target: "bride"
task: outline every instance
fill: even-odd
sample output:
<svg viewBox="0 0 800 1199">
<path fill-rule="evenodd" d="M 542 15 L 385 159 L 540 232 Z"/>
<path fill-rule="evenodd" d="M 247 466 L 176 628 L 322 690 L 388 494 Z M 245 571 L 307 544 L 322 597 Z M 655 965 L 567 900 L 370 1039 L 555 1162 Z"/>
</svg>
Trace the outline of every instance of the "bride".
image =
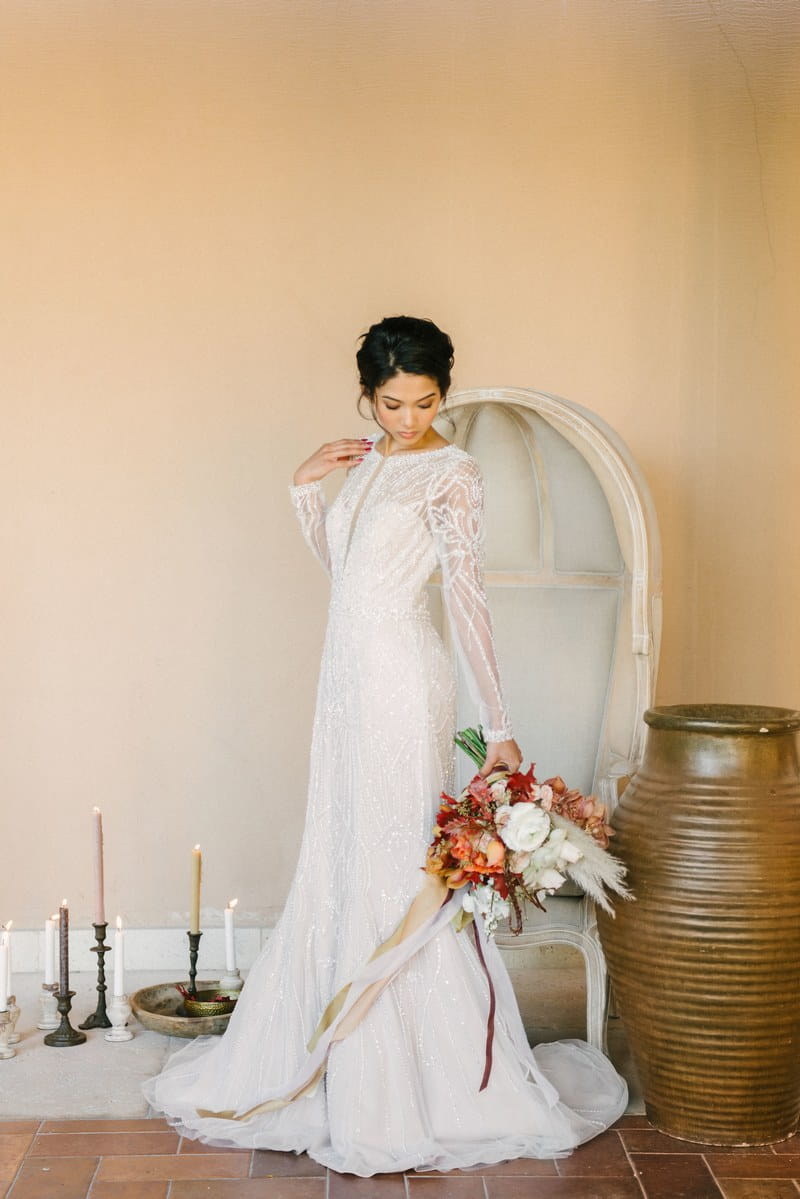
<svg viewBox="0 0 800 1199">
<path fill-rule="evenodd" d="M 486 960 L 497 998 L 493 1058 L 488 1085 L 481 1090 L 490 988 L 471 937 L 455 931 L 444 909 L 433 918 L 434 932 L 409 959 L 397 946 L 370 966 L 370 960 L 404 918 L 427 877 L 421 872 L 441 791 L 452 791 L 455 690 L 452 666 L 428 613 L 424 584 L 440 568 L 448 618 L 488 742 L 484 774 L 499 762 L 515 770 L 522 760 L 504 704 L 481 572 L 483 485 L 475 460 L 439 435 L 433 424 L 449 389 L 453 352 L 450 338 L 428 320 L 395 316 L 370 327 L 357 354 L 361 390 L 379 430 L 376 440 L 343 439 L 324 445 L 298 467 L 291 493 L 305 538 L 331 577 L 331 597 L 313 733 L 307 814 L 297 871 L 276 929 L 254 965 L 223 1038 L 199 1038 L 173 1056 L 160 1076 L 145 1083 L 145 1095 L 183 1134 L 215 1145 L 301 1151 L 333 1170 L 363 1175 L 423 1168 L 449 1170 L 517 1157 L 558 1157 L 606 1128 L 626 1109 L 626 1085 L 603 1055 L 581 1040 L 529 1047 L 505 968 L 492 942 Z M 382 974 L 382 990 L 346 1027 L 330 1002 L 352 983 L 351 1001 Z M 319 482 L 339 467 L 349 471 L 336 500 L 327 508 Z"/>
</svg>

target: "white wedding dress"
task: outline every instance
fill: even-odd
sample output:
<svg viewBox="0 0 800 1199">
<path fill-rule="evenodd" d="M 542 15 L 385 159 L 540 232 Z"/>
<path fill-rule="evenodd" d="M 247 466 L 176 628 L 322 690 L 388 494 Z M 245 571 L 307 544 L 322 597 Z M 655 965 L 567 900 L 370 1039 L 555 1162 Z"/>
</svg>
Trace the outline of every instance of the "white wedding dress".
<svg viewBox="0 0 800 1199">
<path fill-rule="evenodd" d="M 279 1109 L 236 1120 L 198 1112 L 247 1111 L 279 1093 L 308 1057 L 307 1044 L 332 996 L 355 976 L 402 918 L 418 891 L 440 793 L 453 785 L 454 680 L 451 663 L 428 614 L 424 584 L 440 567 L 450 625 L 478 701 L 478 716 L 490 741 L 509 737 L 481 571 L 483 487 L 476 461 L 453 445 L 438 450 L 382 456 L 374 447 L 349 475 L 327 511 L 319 483 L 291 488 L 305 537 L 332 577 L 332 592 L 314 724 L 307 815 L 298 866 L 280 921 L 252 969 L 224 1037 L 198 1039 L 176 1053 L 159 1076 L 145 1083 L 147 1100 L 184 1134 L 216 1145 L 302 1151 L 336 1171 L 365 1175 L 418 1168 L 445 1170 L 512 1158 L 560 1156 L 604 1129 L 624 1112 L 627 1086 L 604 1056 L 581 1040 L 529 1048 L 507 973 L 492 942 L 486 955 L 497 997 L 493 1061 L 489 1084 L 481 1093 L 489 991 L 472 936 L 447 924 L 394 977 L 353 1032 L 330 1048 L 327 1074 L 314 1093 Z"/>
</svg>

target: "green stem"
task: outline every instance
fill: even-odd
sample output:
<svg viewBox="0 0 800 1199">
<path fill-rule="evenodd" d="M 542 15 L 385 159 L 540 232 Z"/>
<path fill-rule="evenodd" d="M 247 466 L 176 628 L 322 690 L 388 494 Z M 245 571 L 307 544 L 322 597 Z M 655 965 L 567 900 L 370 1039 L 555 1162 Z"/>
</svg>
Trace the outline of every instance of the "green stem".
<svg viewBox="0 0 800 1199">
<path fill-rule="evenodd" d="M 480 769 L 486 760 L 487 746 L 480 729 L 469 728 L 456 733 L 454 739 L 455 743 Z"/>
</svg>

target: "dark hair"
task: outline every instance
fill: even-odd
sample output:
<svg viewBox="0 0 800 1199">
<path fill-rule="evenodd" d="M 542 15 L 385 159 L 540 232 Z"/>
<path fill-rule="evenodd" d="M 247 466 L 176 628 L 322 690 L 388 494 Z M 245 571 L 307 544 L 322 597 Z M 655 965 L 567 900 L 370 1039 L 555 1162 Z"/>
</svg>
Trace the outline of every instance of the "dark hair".
<svg viewBox="0 0 800 1199">
<path fill-rule="evenodd" d="M 362 343 L 357 353 L 357 362 L 362 393 L 371 398 L 377 389 L 399 372 L 430 377 L 435 380 L 444 399 L 450 386 L 454 356 L 452 340 L 430 320 L 405 316 L 386 317 L 370 327 L 361 339 Z"/>
</svg>

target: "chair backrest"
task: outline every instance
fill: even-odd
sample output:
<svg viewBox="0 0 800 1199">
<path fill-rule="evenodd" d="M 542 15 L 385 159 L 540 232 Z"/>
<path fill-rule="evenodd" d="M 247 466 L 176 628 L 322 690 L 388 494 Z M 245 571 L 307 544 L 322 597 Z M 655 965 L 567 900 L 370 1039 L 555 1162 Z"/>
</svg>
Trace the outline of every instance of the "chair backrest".
<svg viewBox="0 0 800 1199">
<path fill-rule="evenodd" d="M 599 794 L 613 807 L 616 797 L 615 777 L 628 775 L 640 758 L 644 710 L 653 703 L 660 637 L 660 548 L 656 519 L 648 487 L 621 438 L 596 415 L 562 399 L 528 389 L 484 389 L 455 393 L 447 402 L 457 430 L 453 439 L 480 462 L 486 485 L 486 582 L 505 690 L 517 738 L 525 754 L 535 760 L 539 779 L 560 773 L 570 785 Z M 474 721 L 474 707 L 460 679 L 458 728 Z M 472 771 L 465 759 L 459 765 L 461 785 Z"/>
</svg>

